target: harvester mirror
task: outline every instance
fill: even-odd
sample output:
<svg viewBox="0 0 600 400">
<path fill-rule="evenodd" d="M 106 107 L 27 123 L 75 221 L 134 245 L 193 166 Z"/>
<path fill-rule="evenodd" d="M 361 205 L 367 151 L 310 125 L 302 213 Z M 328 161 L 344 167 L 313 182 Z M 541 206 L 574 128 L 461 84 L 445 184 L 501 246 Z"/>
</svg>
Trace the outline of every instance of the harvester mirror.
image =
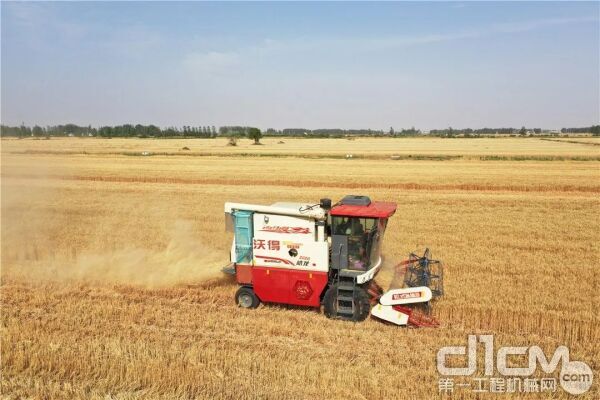
<svg viewBox="0 0 600 400">
<path fill-rule="evenodd" d="M 320 207 L 326 210 L 330 210 L 331 208 L 332 203 L 331 199 L 327 198 L 322 198 L 324 199 L 320 199 Z"/>
</svg>

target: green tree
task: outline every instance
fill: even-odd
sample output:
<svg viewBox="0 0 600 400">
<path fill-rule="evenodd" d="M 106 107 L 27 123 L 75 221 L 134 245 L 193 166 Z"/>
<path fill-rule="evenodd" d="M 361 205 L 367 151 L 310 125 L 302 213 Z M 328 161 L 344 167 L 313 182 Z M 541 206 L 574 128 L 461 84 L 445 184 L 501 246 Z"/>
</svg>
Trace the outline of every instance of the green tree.
<svg viewBox="0 0 600 400">
<path fill-rule="evenodd" d="M 135 132 L 136 136 L 141 137 L 145 136 L 146 134 L 146 130 L 144 126 L 140 124 L 136 124 L 134 130 L 135 128 Z"/>
<path fill-rule="evenodd" d="M 78 130 L 78 126 L 74 124 L 70 123 L 64 125 L 64 133 L 68 135 L 74 135 L 76 134 Z"/>
<path fill-rule="evenodd" d="M 111 138 L 113 135 L 113 128 L 109 126 L 104 126 L 99 129 L 99 135 L 102 137 L 106 137 Z"/>
<path fill-rule="evenodd" d="M 43 134 L 43 130 L 40 126 L 36 125 L 33 128 L 32 132 L 35 137 L 41 137 Z"/>
<path fill-rule="evenodd" d="M 19 129 L 19 137 L 22 138 L 23 138 L 27 136 L 31 136 L 31 128 L 25 126 L 23 121 Z"/>
<path fill-rule="evenodd" d="M 260 129 L 251 127 L 253 128 L 251 128 L 248 129 L 248 133 L 247 134 L 249 139 L 250 139 L 254 140 L 254 144 L 256 145 L 260 144 L 260 139 L 262 138 L 262 134 L 260 130 Z"/>
<path fill-rule="evenodd" d="M 521 136 L 525 136 L 527 134 L 527 130 L 526 130 L 525 126 L 521 126 L 523 127 L 520 129 L 519 133 Z"/>
<path fill-rule="evenodd" d="M 148 135 L 152 137 L 159 137 L 161 134 L 161 129 L 158 127 L 154 125 L 149 125 L 147 128 Z"/>
</svg>

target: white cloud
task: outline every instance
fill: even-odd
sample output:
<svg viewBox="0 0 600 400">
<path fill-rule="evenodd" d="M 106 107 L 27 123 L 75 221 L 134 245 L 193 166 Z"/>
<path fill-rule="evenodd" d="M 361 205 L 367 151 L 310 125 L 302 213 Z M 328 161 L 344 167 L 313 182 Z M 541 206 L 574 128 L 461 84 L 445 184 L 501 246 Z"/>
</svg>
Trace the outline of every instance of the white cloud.
<svg viewBox="0 0 600 400">
<path fill-rule="evenodd" d="M 236 67 L 240 65 L 240 55 L 235 52 L 223 52 L 211 51 L 209 52 L 197 52 L 189 53 L 184 56 L 183 64 L 185 68 L 195 74 L 204 75 L 224 75 L 230 73 Z"/>
<path fill-rule="evenodd" d="M 457 32 L 443 33 L 433 33 L 417 35 L 406 35 L 370 38 L 336 38 L 309 40 L 287 42 L 287 46 L 313 48 L 317 46 L 323 46 L 331 48 L 349 48 L 357 50 L 369 49 L 382 50 L 444 42 L 475 38 L 496 34 L 524 32 L 553 26 L 584 23 L 589 22 L 599 22 L 599 17 L 586 17 L 560 18 L 553 18 L 501 23 Z M 286 47 L 283 43 L 277 41 L 277 48 Z M 273 47 L 272 43 L 268 43 Z"/>
<path fill-rule="evenodd" d="M 15 23 L 22 26 L 27 30 L 40 34 L 47 33 L 48 30 L 53 31 L 66 38 L 78 38 L 85 34 L 87 30 L 85 25 L 79 22 L 62 18 L 50 7 L 44 3 L 25 2 L 19 3 L 10 3 L 10 7 L 7 10 Z"/>
<path fill-rule="evenodd" d="M 2 6 L 4 13 L 8 14 L 15 23 L 26 28 L 34 28 L 46 20 L 48 16 L 45 7 L 44 9 L 40 3 L 21 3 L 5 2 Z"/>
<path fill-rule="evenodd" d="M 596 17 L 586 16 L 587 17 L 559 18 L 551 18 L 534 20 L 500 23 L 492 25 L 492 32 L 505 33 L 511 33 L 524 32 L 552 26 L 575 24 L 589 22 L 598 22 L 600 18 Z"/>
<path fill-rule="evenodd" d="M 474 29 L 457 32 L 399 36 L 378 37 L 373 39 L 355 38 L 349 38 L 317 40 L 318 44 L 337 48 L 348 47 L 359 50 L 364 49 L 390 49 L 421 45 L 482 37 L 496 34 L 525 32 L 552 26 L 575 24 L 589 22 L 599 21 L 599 17 L 576 17 L 572 18 L 554 18 L 500 23 Z M 316 42 L 309 44 L 314 47 Z"/>
<path fill-rule="evenodd" d="M 119 27 L 102 36 L 99 40 L 98 44 L 110 52 L 114 52 L 123 55 L 134 55 L 154 51 L 159 46 L 165 44 L 165 38 L 158 32 L 140 24 L 129 26 Z"/>
</svg>

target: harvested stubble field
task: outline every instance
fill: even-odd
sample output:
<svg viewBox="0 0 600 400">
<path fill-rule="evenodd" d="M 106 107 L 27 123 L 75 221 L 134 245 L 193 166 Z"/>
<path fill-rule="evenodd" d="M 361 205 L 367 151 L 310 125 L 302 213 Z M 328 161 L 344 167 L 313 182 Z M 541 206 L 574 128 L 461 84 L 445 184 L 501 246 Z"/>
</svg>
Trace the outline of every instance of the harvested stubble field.
<svg viewBox="0 0 600 400">
<path fill-rule="evenodd" d="M 356 399 L 429 398 L 439 395 L 435 356 L 441 346 L 466 344 L 467 334 L 494 333 L 496 345 L 538 345 L 551 354 L 558 345 L 568 345 L 572 360 L 586 361 L 597 373 L 600 347 L 598 275 L 599 245 L 600 148 L 589 144 L 526 139 L 368 139 L 346 140 L 266 139 L 263 146 L 252 146 L 243 140 L 237 148 L 227 147 L 225 140 L 75 139 L 2 140 L 2 299 L 1 328 L 2 396 L 6 398 L 240 398 Z M 443 325 L 438 329 L 405 329 L 370 320 L 358 324 L 329 320 L 315 310 L 265 305 L 254 311 L 239 310 L 232 300 L 237 286 L 218 271 L 226 261 L 231 238 L 224 230 L 223 205 L 225 201 L 268 203 L 276 201 L 313 201 L 325 196 L 337 199 L 348 193 L 368 195 L 375 199 L 399 202 L 398 211 L 390 222 L 383 247 L 387 266 L 427 246 L 446 263 L 446 296 L 433 309 Z M 389 160 L 391 154 L 462 156 L 449 160 Z M 469 389 L 456 389 L 452 398 L 475 397 Z M 505 398 L 541 398 L 542 394 L 493 395 Z M 582 398 L 599 398 L 598 381 Z M 389 283 L 391 269 L 385 269 L 378 281 Z M 523 162 L 509 159 L 514 155 L 531 157 Z M 347 154 L 357 155 L 349 161 L 335 157 Z M 553 397 L 568 398 L 559 387 Z M 156 155 L 131 157 L 144 151 Z M 192 150 L 180 156 L 184 146 Z"/>
</svg>

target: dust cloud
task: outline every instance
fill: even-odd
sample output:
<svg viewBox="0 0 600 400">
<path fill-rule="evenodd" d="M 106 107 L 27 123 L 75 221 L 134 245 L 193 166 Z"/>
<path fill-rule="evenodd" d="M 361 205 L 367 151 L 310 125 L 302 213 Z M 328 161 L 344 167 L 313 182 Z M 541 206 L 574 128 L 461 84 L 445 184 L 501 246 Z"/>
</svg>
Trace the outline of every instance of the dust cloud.
<svg viewBox="0 0 600 400">
<path fill-rule="evenodd" d="M 203 241 L 196 232 L 198 221 L 174 219 L 169 214 L 170 204 L 158 204 L 158 210 L 144 208 L 147 204 L 139 204 L 139 198 L 132 197 L 127 193 L 118 199 L 122 209 L 141 207 L 142 216 L 138 220 L 142 222 L 158 219 L 168 221 L 164 228 L 153 228 L 152 237 L 159 238 L 146 246 L 143 240 L 130 241 L 126 240 L 140 234 L 148 235 L 148 226 L 122 223 L 123 213 L 104 214 L 93 205 L 103 200 L 105 192 L 97 192 L 95 187 L 81 187 L 52 178 L 55 176 L 68 176 L 72 171 L 45 157 L 32 157 L 25 160 L 3 154 L 1 188 L 1 281 L 18 279 L 27 282 L 77 282 L 132 285 L 148 287 L 164 287 L 182 284 L 193 284 L 223 277 L 221 270 L 228 262 L 227 251 L 217 250 Z"/>
<path fill-rule="evenodd" d="M 401 268 L 397 270 L 398 261 L 393 261 L 384 256 L 381 268 L 377 275 L 376 280 L 379 285 L 383 287 L 385 291 L 389 290 L 403 287 L 404 272 Z"/>
<path fill-rule="evenodd" d="M 155 250 L 140 248 L 126 248 L 103 252 L 83 251 L 73 258 L 64 256 L 64 254 L 56 254 L 36 260 L 9 260 L 3 267 L 2 276 L 25 278 L 29 281 L 68 282 L 133 285 L 153 288 L 173 286 L 181 284 L 195 284 L 223 277 L 222 267 L 228 262 L 221 251 L 215 251 L 194 237 L 191 221 L 175 221 L 170 233 L 169 244 L 163 250 Z"/>
<path fill-rule="evenodd" d="M 203 244 L 199 239 L 194 237 L 191 221 L 176 221 L 170 233 L 170 241 L 164 250 L 158 251 L 136 248 L 117 250 L 107 253 L 99 254 L 84 252 L 77 257 L 72 268 L 59 268 L 67 275 L 63 278 L 97 282 L 131 284 L 152 287 L 158 287 L 169 286 L 186 283 L 192 284 L 218 278 L 223 275 L 221 269 L 226 264 L 222 252 L 216 251 Z"/>
</svg>

